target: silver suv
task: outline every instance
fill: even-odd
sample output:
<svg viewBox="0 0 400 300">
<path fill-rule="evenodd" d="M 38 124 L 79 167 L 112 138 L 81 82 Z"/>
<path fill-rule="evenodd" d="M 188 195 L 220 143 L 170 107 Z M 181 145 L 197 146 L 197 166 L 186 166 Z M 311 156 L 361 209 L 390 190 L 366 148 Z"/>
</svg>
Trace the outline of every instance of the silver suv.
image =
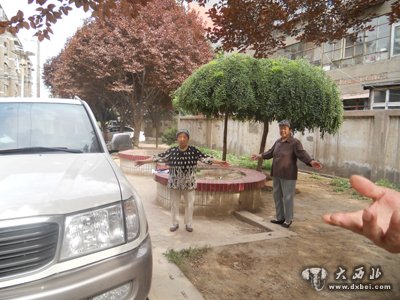
<svg viewBox="0 0 400 300">
<path fill-rule="evenodd" d="M 150 289 L 152 272 L 152 260 L 151 245 L 145 213 L 139 196 L 124 176 L 109 154 L 94 117 L 88 105 L 83 100 L 53 99 L 0 98 L 0 299 L 75 299 L 146 299 Z"/>
</svg>

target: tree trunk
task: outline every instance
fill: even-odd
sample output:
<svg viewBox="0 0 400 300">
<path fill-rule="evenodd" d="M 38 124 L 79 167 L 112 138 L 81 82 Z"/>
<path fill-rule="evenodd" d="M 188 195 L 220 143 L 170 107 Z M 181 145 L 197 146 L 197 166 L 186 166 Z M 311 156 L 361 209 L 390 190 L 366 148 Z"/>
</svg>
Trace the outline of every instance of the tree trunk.
<svg viewBox="0 0 400 300">
<path fill-rule="evenodd" d="M 133 143 L 133 147 L 139 147 L 139 140 L 142 122 L 143 122 L 143 116 L 142 109 L 137 109 L 134 114 L 134 120 L 135 118 L 134 126 L 134 130 Z M 140 106 L 137 107 L 141 107 L 141 104 Z"/>
<path fill-rule="evenodd" d="M 107 128 L 106 124 L 104 120 L 100 120 L 100 122 L 102 130 L 103 137 L 106 143 L 108 142 Z"/>
<path fill-rule="evenodd" d="M 156 118 L 155 121 L 155 127 L 156 131 L 155 129 L 156 141 L 156 149 L 158 149 L 158 141 L 160 122 L 159 118 Z"/>
<path fill-rule="evenodd" d="M 261 140 L 260 148 L 259 152 L 260 154 L 264 152 L 265 150 L 266 141 L 269 130 L 269 122 L 267 121 L 265 121 L 264 124 L 263 132 Z M 262 158 L 258 160 L 257 169 L 257 171 L 262 171 L 263 160 Z"/>
<path fill-rule="evenodd" d="M 229 115 L 227 114 L 225 114 L 224 123 L 223 144 L 223 148 L 222 159 L 224 161 L 226 161 L 227 149 L 227 137 L 228 121 Z"/>
<path fill-rule="evenodd" d="M 134 119 L 134 130 L 133 143 L 133 147 L 139 147 L 139 140 L 141 127 L 143 119 L 144 111 L 143 112 L 144 106 L 144 85 L 146 77 L 146 70 L 143 70 L 143 72 L 133 77 L 133 81 L 134 85 L 133 90 L 132 101 L 133 105 L 132 105 L 134 112 L 133 111 Z"/>
</svg>

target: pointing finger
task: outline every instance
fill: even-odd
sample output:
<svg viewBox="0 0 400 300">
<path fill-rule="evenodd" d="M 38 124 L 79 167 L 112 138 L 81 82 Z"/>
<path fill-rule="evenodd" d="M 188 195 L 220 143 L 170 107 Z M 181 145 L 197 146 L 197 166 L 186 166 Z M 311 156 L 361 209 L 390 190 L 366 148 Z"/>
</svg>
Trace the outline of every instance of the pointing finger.
<svg viewBox="0 0 400 300">
<path fill-rule="evenodd" d="M 375 185 L 374 183 L 367 179 L 361 176 L 356 175 L 352 175 L 350 179 L 350 182 L 353 188 L 361 194 L 365 196 L 373 199 L 374 201 L 381 198 L 385 193 L 385 188 Z"/>
</svg>

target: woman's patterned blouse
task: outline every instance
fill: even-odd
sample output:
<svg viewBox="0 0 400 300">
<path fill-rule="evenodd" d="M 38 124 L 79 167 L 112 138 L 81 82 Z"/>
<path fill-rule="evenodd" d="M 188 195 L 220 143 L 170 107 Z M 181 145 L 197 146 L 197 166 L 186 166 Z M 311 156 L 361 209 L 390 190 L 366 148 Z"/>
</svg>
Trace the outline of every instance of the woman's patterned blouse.
<svg viewBox="0 0 400 300">
<path fill-rule="evenodd" d="M 153 159 L 154 162 L 163 162 L 169 164 L 169 171 L 168 188 L 174 189 L 185 190 L 191 190 L 196 188 L 196 172 L 197 160 L 207 164 L 213 164 L 213 157 L 207 155 L 203 153 L 194 146 L 189 146 L 185 151 L 181 151 L 178 146 L 171 148 L 164 152 L 154 156 Z"/>
</svg>

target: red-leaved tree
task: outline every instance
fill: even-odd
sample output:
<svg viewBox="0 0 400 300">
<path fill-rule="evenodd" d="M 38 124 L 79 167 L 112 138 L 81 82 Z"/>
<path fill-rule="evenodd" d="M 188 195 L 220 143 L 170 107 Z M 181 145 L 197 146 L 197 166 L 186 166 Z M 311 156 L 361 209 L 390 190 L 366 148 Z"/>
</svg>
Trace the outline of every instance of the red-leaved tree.
<svg viewBox="0 0 400 300">
<path fill-rule="evenodd" d="M 220 42 L 225 49 L 237 48 L 242 49 L 250 47 L 254 48 L 257 53 L 262 53 L 281 43 L 281 32 L 297 35 L 299 26 L 305 28 L 304 32 L 299 36 L 302 40 L 315 41 L 339 39 L 350 29 L 359 29 L 365 27 L 365 22 L 373 16 L 373 7 L 382 4 L 388 4 L 390 18 L 392 23 L 400 18 L 400 0 L 324 0 L 297 0 L 283 1 L 249 0 L 180 0 L 179 2 L 197 2 L 203 5 L 212 3 L 213 7 L 210 11 L 210 15 L 216 25 L 210 32 L 210 37 Z M 15 34 L 19 30 L 23 28 L 32 28 L 36 30 L 36 34 L 40 40 L 45 38 L 49 39 L 52 32 L 51 26 L 66 15 L 73 9 L 82 9 L 86 11 L 92 10 L 93 16 L 103 18 L 111 17 L 112 11 L 120 5 L 125 15 L 135 17 L 142 6 L 153 0 L 60 0 L 48 4 L 48 0 L 28 0 L 28 4 L 36 6 L 37 13 L 27 16 L 20 10 L 7 21 L 0 22 L 0 34 L 7 30 Z"/>
<path fill-rule="evenodd" d="M 203 5 L 211 2 L 215 4 L 210 9 L 208 14 L 212 21 L 214 26 L 208 29 L 208 37 L 226 51 L 238 50 L 245 51 L 250 49 L 255 51 L 255 57 L 266 57 L 278 47 L 284 46 L 285 39 L 290 36 L 305 42 L 312 42 L 316 44 L 343 38 L 350 31 L 354 32 L 373 29 L 368 23 L 375 15 L 375 8 L 382 5 L 386 5 L 392 23 L 400 18 L 400 0 L 395 1 L 375 0 L 328 0 L 324 1 L 318 0 L 301 0 L 279 1 L 253 0 L 236 0 L 232 1 L 220 0 L 215 1 L 205 0 L 192 0 Z"/>
<path fill-rule="evenodd" d="M 60 95 L 77 95 L 87 99 L 107 96 L 107 101 L 112 103 L 117 99 L 119 108 L 124 103 L 128 104 L 126 111 L 132 111 L 132 116 L 129 121 L 135 126 L 134 145 L 138 145 L 140 128 L 146 111 L 158 101 L 175 90 L 196 68 L 212 59 L 213 54 L 211 48 L 204 38 L 204 30 L 196 14 L 192 12 L 187 12 L 173 0 L 154 0 L 139 10 L 137 15 L 133 18 L 115 9 L 109 19 L 97 19 L 86 25 L 74 36 L 60 55 L 53 63 L 57 70 L 51 74 L 47 74 L 54 92 Z"/>
</svg>

